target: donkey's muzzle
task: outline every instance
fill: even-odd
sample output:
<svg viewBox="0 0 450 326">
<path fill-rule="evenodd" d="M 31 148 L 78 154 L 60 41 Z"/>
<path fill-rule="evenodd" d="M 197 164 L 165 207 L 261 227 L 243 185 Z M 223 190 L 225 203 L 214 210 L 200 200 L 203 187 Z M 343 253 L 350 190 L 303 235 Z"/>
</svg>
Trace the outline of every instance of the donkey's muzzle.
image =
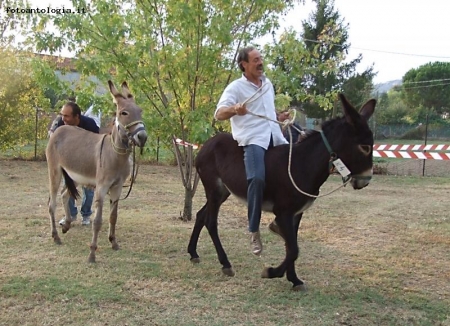
<svg viewBox="0 0 450 326">
<path fill-rule="evenodd" d="M 133 140 L 136 146 L 143 148 L 144 147 L 148 137 L 146 132 L 144 128 L 142 126 L 142 129 L 137 131 L 133 136 Z"/>
<path fill-rule="evenodd" d="M 365 173 L 358 175 L 352 175 L 351 183 L 353 188 L 356 190 L 361 189 L 365 187 L 370 183 L 372 176 L 372 171 L 369 172 L 371 173 Z"/>
</svg>

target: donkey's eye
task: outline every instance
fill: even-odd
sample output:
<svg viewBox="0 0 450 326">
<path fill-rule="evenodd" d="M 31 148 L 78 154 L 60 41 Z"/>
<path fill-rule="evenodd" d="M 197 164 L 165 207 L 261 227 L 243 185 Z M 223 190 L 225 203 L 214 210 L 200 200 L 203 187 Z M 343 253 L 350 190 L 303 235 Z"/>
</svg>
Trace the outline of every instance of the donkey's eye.
<svg viewBox="0 0 450 326">
<path fill-rule="evenodd" d="M 129 114 L 127 111 L 122 111 L 120 114 L 125 116 Z"/>
<path fill-rule="evenodd" d="M 370 145 L 359 145 L 359 149 L 363 154 L 367 156 L 371 154 L 372 146 Z"/>
</svg>

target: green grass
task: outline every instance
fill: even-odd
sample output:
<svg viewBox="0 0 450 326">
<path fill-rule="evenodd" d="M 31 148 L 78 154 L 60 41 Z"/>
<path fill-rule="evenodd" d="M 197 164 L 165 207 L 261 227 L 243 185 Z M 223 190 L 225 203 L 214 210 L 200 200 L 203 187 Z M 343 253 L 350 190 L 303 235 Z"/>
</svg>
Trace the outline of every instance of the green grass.
<svg viewBox="0 0 450 326">
<path fill-rule="evenodd" d="M 99 238 L 96 264 L 87 264 L 91 229 L 77 224 L 66 234 L 60 234 L 63 244 L 57 247 L 51 239 L 47 208 L 47 174 L 45 162 L 1 161 L 0 181 L 7 190 L 0 198 L 0 325 L 316 325 L 448 325 L 450 313 L 449 261 L 450 229 L 447 208 L 450 180 L 446 178 L 397 177 L 375 176 L 367 188 L 356 192 L 348 186 L 329 196 L 320 199 L 305 213 L 299 233 L 300 256 L 296 263 L 297 274 L 307 283 L 308 292 L 293 292 L 287 278 L 263 279 L 259 276 L 264 267 L 279 264 L 284 256 L 284 247 L 279 238 L 268 231 L 267 226 L 273 218 L 270 214 L 262 214 L 263 255 L 258 259 L 249 253 L 245 207 L 232 197 L 223 204 L 219 219 L 219 231 L 223 245 L 236 272 L 236 277 L 224 277 L 211 240 L 205 229 L 200 236 L 198 249 L 202 262 L 196 265 L 191 264 L 186 250 L 193 224 L 178 219 L 182 207 L 184 195 L 177 167 L 143 165 L 130 197 L 120 202 L 117 236 L 121 249 L 113 252 L 108 241 L 106 217 Z M 332 176 L 323 186 L 323 194 L 341 185 L 339 176 Z M 194 213 L 205 203 L 201 185 L 194 199 Z M 59 200 L 57 218 L 63 214 Z"/>
</svg>

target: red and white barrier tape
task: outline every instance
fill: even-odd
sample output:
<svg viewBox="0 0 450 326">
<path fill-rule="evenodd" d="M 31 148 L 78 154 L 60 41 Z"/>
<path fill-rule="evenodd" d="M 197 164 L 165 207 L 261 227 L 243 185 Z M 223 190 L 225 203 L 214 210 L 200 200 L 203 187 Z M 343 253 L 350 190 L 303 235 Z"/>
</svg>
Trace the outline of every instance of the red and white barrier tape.
<svg viewBox="0 0 450 326">
<path fill-rule="evenodd" d="M 421 145 L 399 144 L 374 144 L 373 149 L 373 150 L 388 151 L 450 151 L 450 145 L 446 144 L 439 144 Z"/>
<path fill-rule="evenodd" d="M 175 140 L 178 145 L 182 146 L 187 147 L 191 146 L 194 150 L 199 148 L 200 147 L 196 144 L 193 144 L 182 140 L 178 138 Z"/>
<path fill-rule="evenodd" d="M 443 160 L 450 160 L 450 153 L 427 152 L 402 151 L 377 150 L 373 150 L 373 157 L 393 158 L 414 159 L 422 159 Z"/>
</svg>

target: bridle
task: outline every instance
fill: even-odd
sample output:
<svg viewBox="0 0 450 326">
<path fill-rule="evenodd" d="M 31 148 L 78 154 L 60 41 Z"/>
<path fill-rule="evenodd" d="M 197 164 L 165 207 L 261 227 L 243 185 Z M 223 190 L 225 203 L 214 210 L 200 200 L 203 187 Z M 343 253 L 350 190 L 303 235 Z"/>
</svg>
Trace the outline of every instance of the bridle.
<svg viewBox="0 0 450 326">
<path fill-rule="evenodd" d="M 111 142 L 113 149 L 116 153 L 120 155 L 125 155 L 133 152 L 133 161 L 131 177 L 131 182 L 127 193 L 125 197 L 119 200 L 123 200 L 127 198 L 131 192 L 134 183 L 136 178 L 137 172 L 135 153 L 135 148 L 136 144 L 134 140 L 134 136 L 139 132 L 145 130 L 143 121 L 139 120 L 134 121 L 126 125 L 121 124 L 116 117 L 115 122 L 119 135 L 121 142 L 124 147 L 120 147 L 115 144 L 111 134 Z M 141 126 L 132 131 L 131 133 L 130 128 L 141 123 Z M 142 155 L 143 148 L 141 148 L 141 153 Z M 124 134 L 127 137 L 123 137 Z"/>
<path fill-rule="evenodd" d="M 307 193 L 301 190 L 296 184 L 292 176 L 291 172 L 292 150 L 293 145 L 292 138 L 292 133 L 289 127 L 288 129 L 290 138 L 290 142 L 288 168 L 288 173 L 291 181 L 295 189 L 302 194 L 309 197 L 314 198 L 318 198 L 327 196 L 333 193 L 341 188 L 346 186 L 352 179 L 359 180 L 371 180 L 372 176 L 366 176 L 354 175 L 350 174 L 344 177 L 343 175 L 342 178 L 343 184 L 337 188 L 327 193 L 320 195 L 315 195 Z M 339 158 L 336 152 L 333 151 L 323 131 L 321 130 L 317 132 L 319 132 L 326 148 L 330 156 L 328 166 L 328 170 L 330 174 L 334 172 L 335 168 L 333 163 L 337 161 Z"/>
<path fill-rule="evenodd" d="M 134 148 L 136 144 L 134 140 L 134 136 L 141 131 L 145 130 L 143 121 L 139 120 L 134 121 L 126 125 L 121 124 L 116 117 L 115 124 L 119 133 L 119 137 L 123 141 L 121 142 L 124 147 L 120 147 L 116 145 L 111 136 L 111 142 L 114 150 L 117 154 L 122 155 L 126 154 L 131 153 L 130 145 Z M 130 128 L 141 123 L 141 126 L 132 131 L 131 133 Z M 141 155 L 143 149 L 141 147 Z M 125 137 L 122 136 L 125 135 Z"/>
<path fill-rule="evenodd" d="M 324 197 L 329 195 L 333 193 L 341 188 L 346 186 L 352 179 L 359 180 L 371 180 L 371 176 L 362 176 L 354 175 L 350 174 L 342 178 L 343 184 L 337 188 L 325 194 L 321 195 L 315 195 L 307 193 L 301 190 L 296 184 L 292 176 L 291 171 L 291 163 L 293 142 L 292 141 L 292 132 L 290 128 L 287 128 L 289 133 L 290 139 L 289 143 L 290 147 L 289 149 L 288 172 L 289 176 L 292 183 L 295 189 L 302 194 L 309 197 L 314 198 Z M 323 131 L 319 131 L 326 148 L 330 154 L 329 165 L 328 169 L 330 174 L 334 172 L 334 164 L 338 159 L 340 162 L 338 155 L 332 149 Z M 247 110 L 248 114 L 274 122 L 279 124 L 285 127 L 291 125 L 295 128 L 296 127 L 292 125 L 295 119 L 295 115 L 296 111 L 294 109 L 294 117 L 293 119 L 282 122 L 277 121 L 263 115 L 259 115 Z M 264 91 L 266 84 L 262 84 L 256 91 L 252 96 L 245 100 L 242 104 L 250 103 L 255 101 L 267 91 L 267 87 Z M 298 130 L 302 134 L 304 134 L 304 131 Z M 257 97 L 258 91 L 260 93 Z"/>
</svg>

